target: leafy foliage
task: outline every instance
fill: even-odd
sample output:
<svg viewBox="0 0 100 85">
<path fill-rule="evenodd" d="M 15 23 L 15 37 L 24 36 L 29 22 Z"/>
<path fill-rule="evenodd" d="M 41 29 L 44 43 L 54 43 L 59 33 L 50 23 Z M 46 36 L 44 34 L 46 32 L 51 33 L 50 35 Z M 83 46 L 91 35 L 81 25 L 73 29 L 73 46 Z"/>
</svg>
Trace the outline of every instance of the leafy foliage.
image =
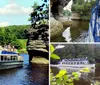
<svg viewBox="0 0 100 85">
<path fill-rule="evenodd" d="M 14 25 L 13 26 L 3 27 L 0 28 L 0 44 L 2 45 L 9 44 L 9 43 L 13 45 L 17 48 L 19 49 L 24 47 L 23 46 L 19 40 L 17 39 L 26 39 L 26 38 L 24 31 L 30 26 L 28 25 L 22 25 L 18 26 Z"/>
<path fill-rule="evenodd" d="M 56 51 L 55 50 L 54 46 L 52 45 L 50 45 L 50 48 L 51 58 L 56 59 L 60 59 L 60 57 L 52 52 Z"/>
<path fill-rule="evenodd" d="M 87 17 L 91 18 L 88 16 L 90 16 L 92 9 L 95 5 L 96 0 L 89 0 L 91 1 L 85 0 L 87 1 L 83 0 L 75 0 L 73 3 L 72 7 L 72 11 L 80 14 L 81 19 L 86 19 L 83 17 Z"/>
<path fill-rule="evenodd" d="M 63 10 L 63 15 L 66 16 L 71 16 L 72 13 L 71 12 L 67 10 Z"/>
<path fill-rule="evenodd" d="M 79 80 L 79 76 L 80 76 L 78 72 L 74 72 L 70 75 L 67 74 L 69 73 L 65 70 L 60 70 L 58 74 L 54 76 L 54 75 L 50 69 L 50 79 L 51 85 L 74 85 L 73 81 L 75 80 Z M 53 53 L 55 49 L 52 44 L 51 46 L 50 44 L 51 57 L 52 58 L 56 59 L 60 59 L 60 57 Z"/>
<path fill-rule="evenodd" d="M 49 25 L 48 19 L 49 21 L 49 9 L 48 0 L 41 0 L 43 1 L 42 4 L 42 5 L 37 4 L 39 3 L 34 3 L 32 7 L 33 7 L 33 11 L 30 15 L 30 17 L 31 18 L 27 19 L 31 21 L 31 25 L 30 29 L 26 30 L 26 35 L 28 39 L 27 46 L 28 47 L 30 48 L 30 44 L 31 46 L 30 42 L 32 41 L 36 41 L 37 42 L 36 40 L 41 41 L 43 41 L 46 47 L 46 48 L 43 49 L 50 50 L 48 49 L 49 45 L 48 47 L 49 37 L 49 33 L 48 35 L 49 31 L 48 33 L 49 26 L 48 23 Z M 36 42 L 35 45 L 37 45 Z M 35 47 L 33 46 L 32 46 L 33 48 Z"/>
</svg>

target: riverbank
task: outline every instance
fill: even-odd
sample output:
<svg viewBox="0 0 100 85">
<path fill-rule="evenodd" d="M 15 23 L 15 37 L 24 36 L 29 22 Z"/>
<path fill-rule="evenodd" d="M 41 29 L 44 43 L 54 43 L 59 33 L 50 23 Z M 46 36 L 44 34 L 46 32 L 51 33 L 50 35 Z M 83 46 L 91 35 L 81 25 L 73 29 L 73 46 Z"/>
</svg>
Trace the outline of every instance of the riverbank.
<svg viewBox="0 0 100 85">
<path fill-rule="evenodd" d="M 84 16 L 80 17 L 71 17 L 72 20 L 81 21 L 90 21 L 90 16 Z"/>
</svg>

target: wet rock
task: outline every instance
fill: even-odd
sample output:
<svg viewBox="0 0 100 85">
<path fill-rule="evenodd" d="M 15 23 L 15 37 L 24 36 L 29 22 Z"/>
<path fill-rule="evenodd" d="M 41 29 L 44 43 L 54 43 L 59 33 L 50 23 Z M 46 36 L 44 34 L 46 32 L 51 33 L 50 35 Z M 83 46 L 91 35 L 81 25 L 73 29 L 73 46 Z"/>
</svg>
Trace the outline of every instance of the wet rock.
<svg viewBox="0 0 100 85">
<path fill-rule="evenodd" d="M 47 59 L 40 56 L 33 56 L 32 60 L 31 61 L 32 63 L 37 64 L 49 64 L 49 60 L 47 60 Z"/>
</svg>

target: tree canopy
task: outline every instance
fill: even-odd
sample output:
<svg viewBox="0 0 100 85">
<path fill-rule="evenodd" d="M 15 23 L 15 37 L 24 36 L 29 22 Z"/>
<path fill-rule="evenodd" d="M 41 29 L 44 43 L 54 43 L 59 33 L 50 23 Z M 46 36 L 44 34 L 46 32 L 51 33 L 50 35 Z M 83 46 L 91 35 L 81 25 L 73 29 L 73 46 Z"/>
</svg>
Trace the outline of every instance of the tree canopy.
<svg viewBox="0 0 100 85">
<path fill-rule="evenodd" d="M 83 19 L 86 18 L 90 18 L 91 13 L 92 9 L 95 5 L 96 0 L 88 0 L 90 1 L 86 0 L 87 1 L 83 0 L 73 0 L 72 11 L 72 12 L 76 12 L 77 13 L 81 15 L 79 16 Z"/>
<path fill-rule="evenodd" d="M 0 45 L 2 45 L 9 44 L 9 43 L 13 45 L 18 48 L 22 48 L 22 46 L 18 39 L 26 39 L 26 36 L 24 31 L 28 28 L 29 28 L 29 25 L 22 25 L 18 26 L 14 25 L 13 26 L 1 27 L 0 28 Z"/>
<path fill-rule="evenodd" d="M 91 63 L 94 62 L 94 58 L 96 62 L 100 62 L 100 54 L 99 56 L 100 50 L 100 45 L 98 44 L 93 44 L 95 45 L 91 44 L 66 44 L 64 48 L 60 49 L 58 49 L 55 51 L 55 55 L 56 54 L 62 58 L 60 59 L 64 59 L 68 58 L 66 59 L 71 58 L 84 58 L 88 57 L 88 58 Z"/>
</svg>

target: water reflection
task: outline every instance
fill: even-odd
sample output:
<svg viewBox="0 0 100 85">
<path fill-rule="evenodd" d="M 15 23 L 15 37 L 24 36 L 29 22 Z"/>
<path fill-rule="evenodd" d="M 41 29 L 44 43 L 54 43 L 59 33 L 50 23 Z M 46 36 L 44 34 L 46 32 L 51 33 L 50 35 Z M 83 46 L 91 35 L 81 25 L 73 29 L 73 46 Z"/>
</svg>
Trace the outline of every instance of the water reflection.
<svg viewBox="0 0 100 85">
<path fill-rule="evenodd" d="M 5 70 L 0 71 L 0 85 L 48 85 L 48 66 L 40 65 L 33 64 L 29 64 L 29 63 L 25 61 L 24 64 L 23 68 L 17 68 L 13 69 Z M 28 57 L 28 55 L 26 55 L 25 54 L 24 59 Z"/>
</svg>

